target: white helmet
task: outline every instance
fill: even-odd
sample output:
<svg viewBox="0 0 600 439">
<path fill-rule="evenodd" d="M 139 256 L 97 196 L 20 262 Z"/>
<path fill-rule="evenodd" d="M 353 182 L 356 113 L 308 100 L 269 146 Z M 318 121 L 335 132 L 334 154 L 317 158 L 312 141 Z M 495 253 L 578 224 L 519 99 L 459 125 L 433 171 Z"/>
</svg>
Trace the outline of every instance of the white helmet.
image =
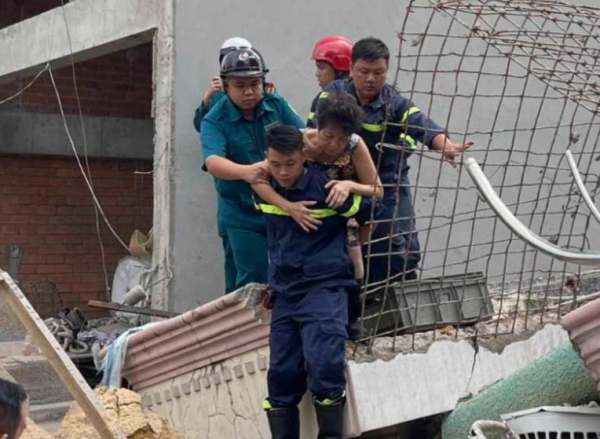
<svg viewBox="0 0 600 439">
<path fill-rule="evenodd" d="M 252 48 L 252 44 L 247 40 L 243 38 L 239 37 L 233 37 L 224 41 L 221 47 L 221 50 L 225 49 L 229 49 L 236 48 L 234 49 L 247 48 Z"/>
<path fill-rule="evenodd" d="M 226 40 L 222 45 L 219 54 L 219 63 L 220 65 L 225 55 L 234 50 L 241 49 L 251 49 L 252 47 L 251 43 L 247 40 L 243 38 L 239 37 L 233 37 Z"/>
</svg>

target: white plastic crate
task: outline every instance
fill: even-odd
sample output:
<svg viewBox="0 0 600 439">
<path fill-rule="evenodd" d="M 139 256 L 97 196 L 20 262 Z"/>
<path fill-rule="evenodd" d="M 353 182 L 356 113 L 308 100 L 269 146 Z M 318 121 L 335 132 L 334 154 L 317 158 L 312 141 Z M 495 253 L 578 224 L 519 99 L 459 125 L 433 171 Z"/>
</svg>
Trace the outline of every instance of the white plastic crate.
<svg viewBox="0 0 600 439">
<path fill-rule="evenodd" d="M 543 407 L 502 415 L 501 417 L 521 439 L 600 439 L 600 407 L 594 406 L 585 406 L 581 407 Z"/>
</svg>

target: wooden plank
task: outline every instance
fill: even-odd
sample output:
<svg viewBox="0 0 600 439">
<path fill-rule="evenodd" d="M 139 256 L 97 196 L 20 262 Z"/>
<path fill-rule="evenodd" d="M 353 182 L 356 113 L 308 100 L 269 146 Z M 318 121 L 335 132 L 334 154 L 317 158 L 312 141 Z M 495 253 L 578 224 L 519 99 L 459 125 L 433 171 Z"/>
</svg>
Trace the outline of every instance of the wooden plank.
<svg viewBox="0 0 600 439">
<path fill-rule="evenodd" d="M 57 373 L 66 387 L 79 405 L 102 439 L 125 439 L 124 433 L 120 432 L 115 436 L 111 431 L 107 423 L 103 417 L 104 409 L 79 371 L 72 362 L 19 288 L 7 273 L 0 269 L 0 293 L 4 295 L 7 301 L 37 346 Z"/>
<path fill-rule="evenodd" d="M 137 307 L 110 302 L 106 302 L 93 300 L 89 300 L 87 304 L 91 307 L 117 311 L 127 312 L 136 314 L 153 316 L 158 317 L 171 318 L 181 315 L 178 313 L 172 312 L 150 308 Z"/>
</svg>

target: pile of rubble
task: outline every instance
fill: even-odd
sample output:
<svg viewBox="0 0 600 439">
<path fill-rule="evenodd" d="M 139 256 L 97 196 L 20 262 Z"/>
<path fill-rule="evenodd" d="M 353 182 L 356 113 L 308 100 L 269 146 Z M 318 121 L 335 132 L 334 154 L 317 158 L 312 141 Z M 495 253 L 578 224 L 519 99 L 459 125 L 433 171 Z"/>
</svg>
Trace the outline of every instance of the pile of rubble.
<svg viewBox="0 0 600 439">
<path fill-rule="evenodd" d="M 376 337 L 359 344 L 347 343 L 346 357 L 356 362 L 373 361 L 378 359 L 389 360 L 402 353 L 426 353 L 435 342 L 468 340 L 499 354 L 507 346 L 516 341 L 524 340 L 532 336 L 547 324 L 558 324 L 561 316 L 568 310 L 564 309 L 560 314 L 555 311 L 549 311 L 543 314 L 543 320 L 539 313 L 520 313 L 515 316 L 501 316 L 469 326 L 457 328 L 453 326 L 445 326 L 433 330 L 401 335 L 394 337 Z"/>
<path fill-rule="evenodd" d="M 172 429 L 167 420 L 155 414 L 146 412 L 141 406 L 141 398 L 137 393 L 124 389 L 113 389 L 104 387 L 95 389 L 95 393 L 105 409 L 108 423 L 111 429 L 116 432 L 119 427 L 128 439 L 184 439 L 183 435 L 176 432 Z M 27 428 L 20 439 L 101 439 L 99 435 L 78 405 L 74 403 L 63 419 L 59 429 L 55 436 L 51 435 L 35 424 L 32 420 L 28 419 Z"/>
<path fill-rule="evenodd" d="M 142 407 L 140 394 L 124 389 L 115 389 L 102 387 L 95 389 L 96 395 L 104 407 L 106 412 L 107 421 L 111 429 L 115 432 L 119 427 L 128 439 L 183 439 L 184 436 L 174 431 L 165 419 L 155 414 L 146 412 Z M 54 439 L 100 439 L 99 435 L 78 405 L 74 404 L 65 416 Z"/>
</svg>

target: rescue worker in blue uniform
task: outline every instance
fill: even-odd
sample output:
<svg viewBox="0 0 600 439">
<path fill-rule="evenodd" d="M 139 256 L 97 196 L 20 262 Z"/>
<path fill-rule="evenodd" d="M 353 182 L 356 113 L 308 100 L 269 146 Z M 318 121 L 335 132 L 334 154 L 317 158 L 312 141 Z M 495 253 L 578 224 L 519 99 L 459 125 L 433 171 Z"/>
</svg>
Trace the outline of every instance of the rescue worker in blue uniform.
<svg viewBox="0 0 600 439">
<path fill-rule="evenodd" d="M 223 81 L 219 76 L 215 76 L 211 80 L 204 95 L 200 105 L 195 112 L 193 123 L 197 132 L 201 133 L 201 124 L 202 120 L 208 113 L 212 107 L 226 95 L 223 89 Z M 246 39 L 239 37 L 233 37 L 226 40 L 222 45 L 219 54 L 219 66 L 225 55 L 234 50 L 245 48 L 253 48 L 252 44 Z M 265 83 L 265 93 L 275 93 L 275 88 L 272 83 Z M 265 75 L 269 72 L 266 67 L 263 59 L 262 59 L 265 70 Z M 254 51 L 261 55 L 255 48 Z"/>
<path fill-rule="evenodd" d="M 269 283 L 273 291 L 270 342 L 270 368 L 268 374 L 268 397 L 264 402 L 273 439 L 299 439 L 298 405 L 307 389 L 312 393 L 319 427 L 319 438 L 342 438 L 345 391 L 345 343 L 348 314 L 347 303 L 348 292 L 356 286 L 352 262 L 348 254 L 346 239 L 346 225 L 348 218 L 353 217 L 361 224 L 369 220 L 373 209 L 377 218 L 381 209 L 379 203 L 358 195 L 349 196 L 342 205 L 332 209 L 326 204 L 329 191 L 326 186 L 329 180 L 324 174 L 305 162 L 303 154 L 303 134 L 294 126 L 279 126 L 268 131 L 266 142 L 268 163 L 272 174 L 271 186 L 283 197 L 293 202 L 308 200 L 314 201 L 313 213 L 323 221 L 318 229 L 307 234 L 284 210 L 256 198 L 256 208 L 266 215 L 269 255 Z"/>
<path fill-rule="evenodd" d="M 237 49 L 224 56 L 221 67 L 221 77 L 227 97 L 216 103 L 201 123 L 201 140 L 205 169 L 214 177 L 218 198 L 217 222 L 225 253 L 225 268 L 226 292 L 230 292 L 250 282 L 267 283 L 267 255 L 265 222 L 263 216 L 254 209 L 250 184 L 265 181 L 268 175 L 268 168 L 265 162 L 264 142 L 265 130 L 276 125 L 285 124 L 303 127 L 304 123 L 290 105 L 279 95 L 264 93 L 265 69 L 260 55 L 252 49 Z"/>
<path fill-rule="evenodd" d="M 420 247 L 415 227 L 407 160 L 419 142 L 442 153 L 444 159 L 454 165 L 456 156 L 470 146 L 472 142 L 462 144 L 451 142 L 443 129 L 439 126 L 409 100 L 403 97 L 387 83 L 390 53 L 385 43 L 375 38 L 364 38 L 353 45 L 350 78 L 331 82 L 320 95 L 320 99 L 326 99 L 330 92 L 345 92 L 354 96 L 365 111 L 360 135 L 366 143 L 375 164 L 379 164 L 378 172 L 384 186 L 385 219 L 390 221 L 378 225 L 371 237 L 370 252 L 370 261 L 367 261 L 370 283 L 388 279 L 397 280 L 401 275 L 405 279 L 414 279 L 420 258 Z M 401 145 L 400 149 L 378 148 L 378 143 Z M 399 192 L 397 196 L 395 186 L 399 183 Z M 386 125 L 387 121 L 396 125 Z"/>
</svg>

